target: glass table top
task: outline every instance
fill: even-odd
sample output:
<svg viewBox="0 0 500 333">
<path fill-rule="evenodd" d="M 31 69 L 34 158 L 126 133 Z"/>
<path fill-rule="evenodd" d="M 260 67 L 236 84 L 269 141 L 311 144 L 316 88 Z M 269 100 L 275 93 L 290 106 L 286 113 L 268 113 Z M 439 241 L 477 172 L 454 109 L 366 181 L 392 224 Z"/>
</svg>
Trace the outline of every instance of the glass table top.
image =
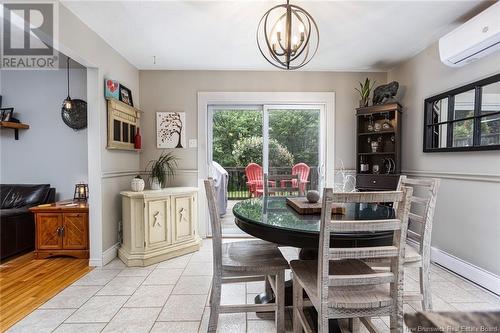
<svg viewBox="0 0 500 333">
<path fill-rule="evenodd" d="M 285 197 L 272 197 L 264 198 L 260 197 L 243 200 L 235 204 L 233 208 L 233 213 L 236 218 L 245 222 L 284 230 L 318 234 L 320 215 L 300 215 L 287 205 Z M 346 210 L 345 214 L 333 214 L 331 219 L 340 220 L 369 220 L 393 218 L 395 213 L 392 208 L 382 205 L 366 203 L 352 203 L 344 204 Z"/>
</svg>

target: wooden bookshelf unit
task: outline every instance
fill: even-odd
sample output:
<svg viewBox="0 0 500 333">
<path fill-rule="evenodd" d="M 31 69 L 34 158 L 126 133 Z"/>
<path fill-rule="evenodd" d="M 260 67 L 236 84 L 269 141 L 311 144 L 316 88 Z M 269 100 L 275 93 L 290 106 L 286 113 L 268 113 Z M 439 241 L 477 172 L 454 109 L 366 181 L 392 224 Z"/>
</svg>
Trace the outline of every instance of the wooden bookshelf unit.
<svg viewBox="0 0 500 333">
<path fill-rule="evenodd" d="M 388 104 L 377 105 L 361 108 L 357 108 L 356 119 L 357 130 L 356 155 L 357 170 L 356 181 L 356 187 L 360 190 L 374 191 L 377 190 L 396 190 L 401 170 L 401 114 L 402 108 L 400 104 L 396 103 L 390 103 Z"/>
</svg>

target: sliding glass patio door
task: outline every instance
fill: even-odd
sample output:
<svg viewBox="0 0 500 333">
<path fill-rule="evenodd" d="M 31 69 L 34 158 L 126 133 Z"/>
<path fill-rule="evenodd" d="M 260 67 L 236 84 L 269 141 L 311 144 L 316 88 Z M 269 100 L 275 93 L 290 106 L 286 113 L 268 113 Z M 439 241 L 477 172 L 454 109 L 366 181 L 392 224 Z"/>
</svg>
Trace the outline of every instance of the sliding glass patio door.
<svg viewBox="0 0 500 333">
<path fill-rule="evenodd" d="M 251 165 L 256 168 L 255 164 L 268 174 L 281 174 L 300 173 L 306 190 L 312 189 L 319 190 L 323 187 L 324 180 L 325 138 L 325 120 L 324 107 L 320 105 L 268 105 L 209 105 L 209 124 L 208 157 L 210 174 L 214 176 L 213 161 L 219 164 L 229 173 L 228 192 L 228 199 L 238 200 L 257 195 L 248 185 L 249 178 L 244 169 Z"/>
<path fill-rule="evenodd" d="M 300 174 L 303 190 L 319 190 L 323 187 L 324 149 L 322 137 L 324 132 L 321 127 L 322 119 L 322 107 L 315 105 L 263 105 L 263 136 L 264 140 L 263 151 L 263 169 L 269 174 Z"/>
</svg>

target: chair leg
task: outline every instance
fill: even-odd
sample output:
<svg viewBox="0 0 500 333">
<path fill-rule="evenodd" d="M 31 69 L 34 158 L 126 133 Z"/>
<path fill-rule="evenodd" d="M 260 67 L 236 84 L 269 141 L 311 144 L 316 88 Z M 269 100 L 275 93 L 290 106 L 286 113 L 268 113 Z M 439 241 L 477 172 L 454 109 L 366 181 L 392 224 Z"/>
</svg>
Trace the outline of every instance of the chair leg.
<svg viewBox="0 0 500 333">
<path fill-rule="evenodd" d="M 265 278 L 265 293 L 268 295 L 273 295 L 273 290 L 271 286 L 269 281 L 269 277 L 267 275 Z"/>
<path fill-rule="evenodd" d="M 293 281 L 293 333 L 301 333 L 303 332 L 303 328 L 301 322 L 299 318 L 299 311 L 303 313 L 303 289 L 302 287 L 295 277 L 292 277 Z"/>
<path fill-rule="evenodd" d="M 276 307 L 275 317 L 276 327 L 278 333 L 285 333 L 285 317 L 284 313 L 285 305 L 285 274 L 284 269 L 276 275 L 276 283 L 275 281 L 276 289 L 276 293 L 275 297 Z"/>
<path fill-rule="evenodd" d="M 212 288 L 210 298 L 210 306 L 211 304 L 208 329 L 207 333 L 216 333 L 217 329 L 219 313 L 221 296 L 221 277 L 214 277 L 212 283 Z"/>
<path fill-rule="evenodd" d="M 349 329 L 351 333 L 355 333 L 360 331 L 360 319 L 358 318 L 349 318 L 348 322 L 349 324 Z"/>
<path fill-rule="evenodd" d="M 393 333 L 399 333 L 403 332 L 403 326 L 404 328 L 403 320 L 403 316 L 402 305 L 400 310 L 399 307 L 393 311 L 392 315 L 390 317 L 390 332 Z"/>
<path fill-rule="evenodd" d="M 420 267 L 419 271 L 420 279 L 420 291 L 422 295 L 422 310 L 425 311 L 432 311 L 432 304 L 431 285 L 431 281 L 429 269 L 429 265 L 426 265 L 426 267 Z"/>
<path fill-rule="evenodd" d="M 323 311 L 318 311 L 318 333 L 329 333 L 329 319 L 326 315 L 321 312 Z"/>
</svg>

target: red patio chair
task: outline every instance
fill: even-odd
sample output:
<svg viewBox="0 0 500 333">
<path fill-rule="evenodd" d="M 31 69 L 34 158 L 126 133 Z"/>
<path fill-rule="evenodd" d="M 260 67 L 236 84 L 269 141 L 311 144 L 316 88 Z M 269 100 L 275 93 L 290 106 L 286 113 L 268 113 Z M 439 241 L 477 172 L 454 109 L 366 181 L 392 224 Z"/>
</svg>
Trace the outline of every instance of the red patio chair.
<svg viewBox="0 0 500 333">
<path fill-rule="evenodd" d="M 245 169 L 246 178 L 248 179 L 246 183 L 250 192 L 251 196 L 262 196 L 264 191 L 263 186 L 263 168 L 259 165 L 255 163 L 249 163 Z M 267 183 L 272 187 L 276 186 L 276 182 L 270 181 Z"/>
<path fill-rule="evenodd" d="M 310 167 L 307 164 L 303 163 L 297 163 L 292 168 L 292 170 L 291 174 L 294 175 L 299 175 L 300 179 L 300 192 L 305 194 L 306 190 L 307 183 L 309 183 L 308 179 L 310 171 Z M 292 182 L 292 188 L 298 188 L 298 182 L 295 178 L 290 180 L 283 180 L 281 181 L 281 185 L 282 187 L 286 187 L 286 182 Z"/>
<path fill-rule="evenodd" d="M 263 170 L 261 166 L 255 163 L 249 163 L 245 169 L 245 173 L 247 180 L 246 184 L 249 190 L 251 196 L 258 196 L 257 189 L 261 190 L 260 193 L 262 193 L 263 185 Z"/>
</svg>

